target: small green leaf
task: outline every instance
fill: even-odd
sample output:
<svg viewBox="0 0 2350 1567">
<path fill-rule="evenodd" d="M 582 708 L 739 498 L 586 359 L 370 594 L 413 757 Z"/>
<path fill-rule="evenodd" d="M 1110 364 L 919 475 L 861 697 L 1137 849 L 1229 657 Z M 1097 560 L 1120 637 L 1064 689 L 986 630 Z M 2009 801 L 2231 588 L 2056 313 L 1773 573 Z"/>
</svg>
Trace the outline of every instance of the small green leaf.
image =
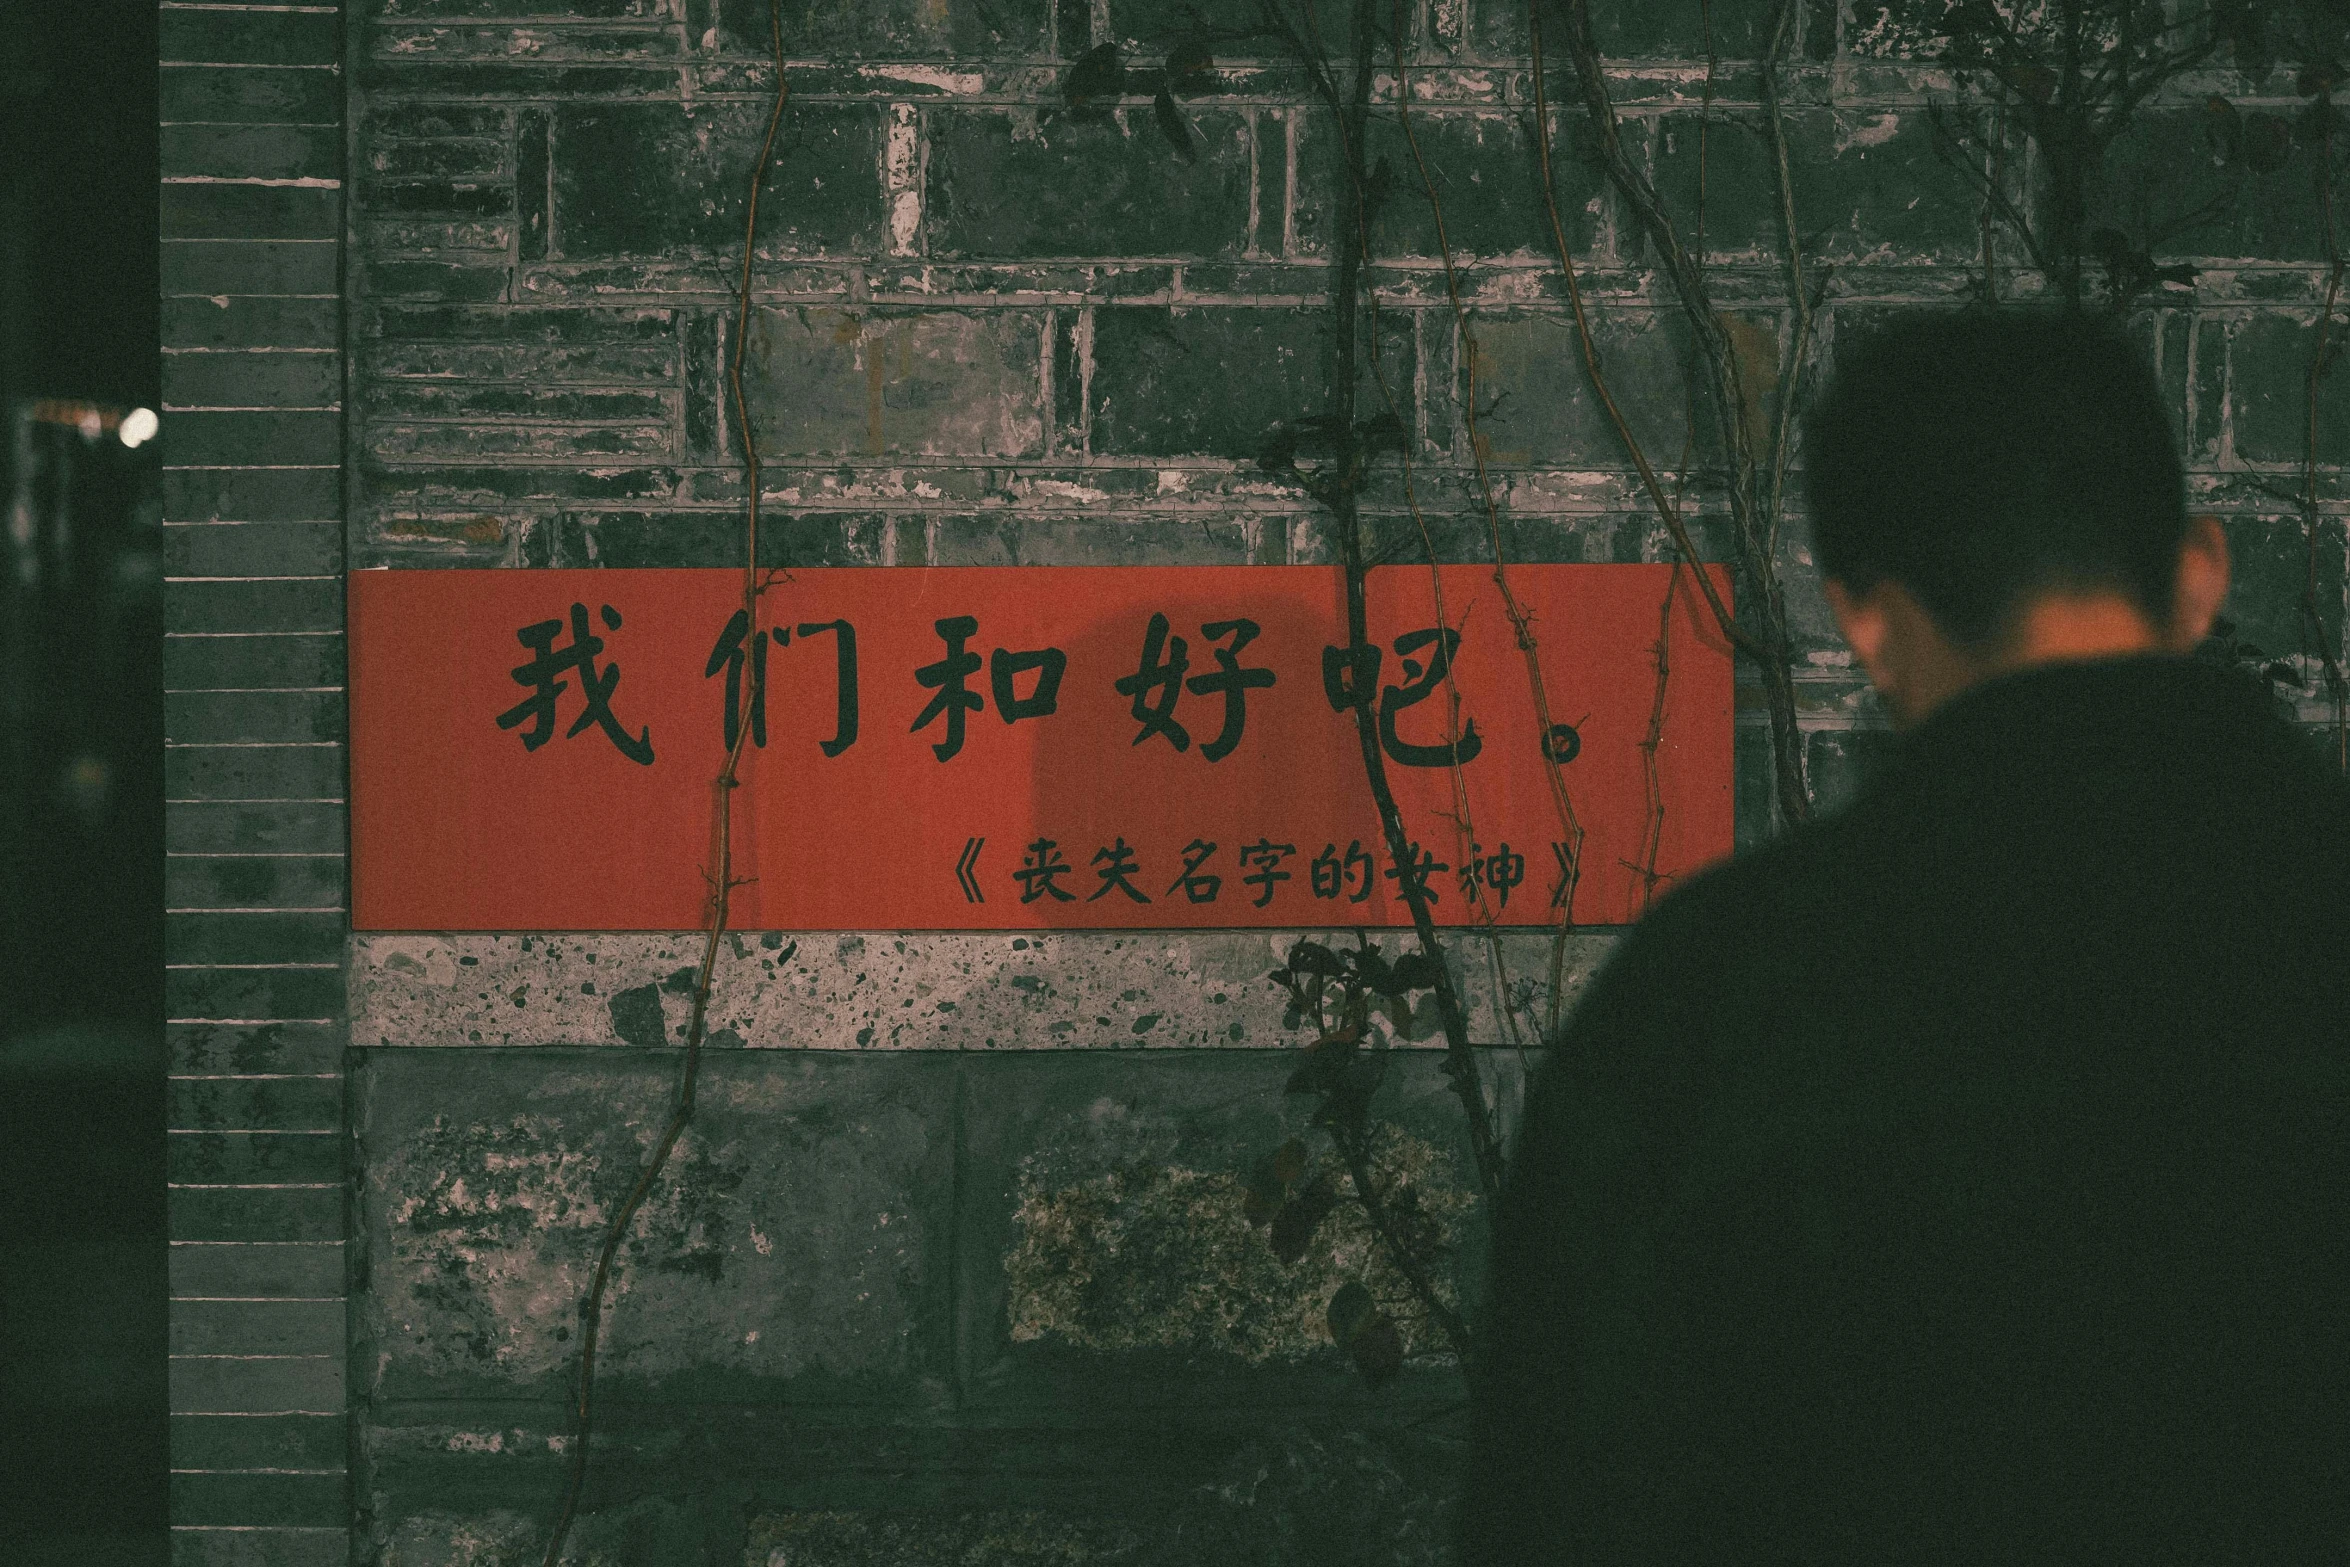
<svg viewBox="0 0 2350 1567">
<path fill-rule="evenodd" d="M 1153 99 L 1154 119 L 1160 131 L 1181 158 L 1187 162 L 1196 162 L 1196 151 L 1190 131 L 1167 88 L 1161 87 Z"/>
<path fill-rule="evenodd" d="M 1338 1194 L 1328 1181 L 1317 1179 L 1285 1204 L 1273 1219 L 1270 1243 L 1275 1256 L 1286 1265 L 1294 1263 L 1302 1258 L 1318 1225 L 1336 1205 Z"/>
<path fill-rule="evenodd" d="M 1214 90 L 1212 43 L 1204 38 L 1193 38 L 1177 46 L 1165 57 L 1164 72 L 1168 86 L 1174 92 L 1187 95 L 1207 92 Z"/>
<path fill-rule="evenodd" d="M 1123 89 L 1125 75 L 1115 42 L 1106 42 L 1092 49 L 1073 64 L 1062 84 L 1064 101 L 1071 110 L 1083 110 L 1096 104 L 1099 100 L 1116 98 Z"/>
<path fill-rule="evenodd" d="M 1369 1291 L 1360 1282 L 1348 1281 L 1332 1296 L 1326 1311 L 1326 1321 L 1333 1343 L 1341 1347 L 1346 1347 L 1357 1334 L 1372 1323 L 1379 1315 L 1375 1302 Z"/>
<path fill-rule="evenodd" d="M 1287 966 L 1292 973 L 1308 972 L 1330 977 L 1339 977 L 1343 972 L 1343 966 L 1337 956 L 1327 947 L 1315 942 L 1301 940 L 1293 945 L 1288 955 Z"/>
<path fill-rule="evenodd" d="M 1399 959 L 1393 967 L 1393 982 L 1395 990 L 1402 992 L 1434 989 L 1440 981 L 1442 973 L 1438 960 L 1426 952 L 1412 952 Z"/>
<path fill-rule="evenodd" d="M 1306 1166 L 1307 1149 L 1301 1139 L 1291 1138 L 1283 1143 L 1273 1156 L 1272 1167 L 1275 1178 L 1286 1186 L 1295 1184 L 1304 1178 Z"/>
</svg>

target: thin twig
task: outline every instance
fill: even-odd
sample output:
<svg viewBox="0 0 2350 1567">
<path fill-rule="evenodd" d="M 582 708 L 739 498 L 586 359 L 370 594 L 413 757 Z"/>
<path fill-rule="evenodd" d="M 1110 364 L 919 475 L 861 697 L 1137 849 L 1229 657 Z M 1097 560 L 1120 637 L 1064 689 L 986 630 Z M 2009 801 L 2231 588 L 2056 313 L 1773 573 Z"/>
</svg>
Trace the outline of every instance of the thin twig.
<svg viewBox="0 0 2350 1567">
<path fill-rule="evenodd" d="M 1653 650 L 1656 675 L 1651 715 L 1645 736 L 1640 743 L 1648 803 L 1648 813 L 1640 860 L 1629 863 L 1638 880 L 1643 915 L 1651 906 L 1659 881 L 1667 878 L 1657 870 L 1665 817 L 1659 756 L 1665 722 L 1670 671 L 1670 641 L 1673 601 L 1679 584 L 1681 564 L 1677 559 L 1672 565 L 1659 617 L 1658 635 Z"/>
<path fill-rule="evenodd" d="M 1671 286 L 1708 368 L 1713 413 L 1730 463 L 1728 491 L 1735 536 L 1754 601 L 1745 615 L 1734 618 L 1702 566 L 1679 516 L 1663 499 L 1661 485 L 1600 380 L 1594 379 L 1612 422 L 1634 458 L 1650 498 L 1694 573 L 1722 634 L 1757 666 L 1769 716 L 1779 815 L 1791 827 L 1810 817 L 1783 590 L 1778 577 L 1766 513 L 1782 483 L 1775 464 L 1756 488 L 1763 462 L 1756 450 L 1735 350 L 1696 262 L 1682 243 L 1648 175 L 1627 155 L 1592 28 L 1588 0 L 1562 0 L 1575 73 L 1605 173 L 1660 259 L 1662 275 Z M 1551 172 L 1539 0 L 1528 0 L 1545 201 L 1589 367 L 1596 372 L 1598 360 L 1559 216 Z M 1788 40 L 1794 0 L 1778 0 L 1779 19 L 1761 66 L 1766 75 L 1776 73 Z M 1765 89 L 1773 120 L 1779 115 L 1775 85 Z"/>
<path fill-rule="evenodd" d="M 1761 75 L 1765 133 L 1772 160 L 1778 207 L 1786 249 L 1790 302 L 1796 317 L 1793 338 L 1778 379 L 1775 426 L 1762 496 L 1762 529 L 1765 551 L 1775 554 L 1782 515 L 1790 436 L 1809 358 L 1814 319 L 1814 303 L 1806 286 L 1793 192 L 1793 182 L 1776 64 L 1790 45 L 1795 11 L 1793 0 L 1779 1 Z"/>
<path fill-rule="evenodd" d="M 1465 425 L 1491 547 L 1494 580 L 1527 671 L 1538 736 L 1545 737 L 1546 777 L 1566 851 L 1565 883 L 1560 894 L 1561 913 L 1553 940 L 1553 982 L 1562 968 L 1564 944 L 1574 922 L 1574 897 L 1579 883 L 1585 837 L 1563 775 L 1563 765 L 1550 755 L 1546 739 L 1554 730 L 1531 620 L 1510 588 L 1502 529 L 1488 464 L 1488 445 L 1479 426 L 1478 348 L 1461 291 L 1439 194 L 1412 122 L 1402 0 L 1395 0 L 1390 38 L 1393 48 L 1399 123 L 1430 209 L 1463 368 Z M 1487 944 L 1500 1020 L 1523 1059 L 1524 1047 L 1512 1006 L 1496 917 L 1481 882 L 1465 882 Z M 1473 852 L 1475 837 L 1456 751 L 1452 769 L 1456 800 Z M 1404 474 L 1407 498 L 1425 541 L 1428 533 L 1417 503 L 1407 455 Z M 1448 662 L 1445 678 L 1456 718 L 1448 739 L 1458 748 L 1458 689 Z M 1428 559 L 1441 619 L 1442 600 L 1432 541 L 1428 541 Z M 1395 406 L 1382 375 L 1381 392 Z"/>
<path fill-rule="evenodd" d="M 747 682 L 735 720 L 735 736 L 713 786 L 716 840 L 709 923 L 696 981 L 674 1109 L 652 1154 L 606 1230 L 590 1287 L 580 1306 L 581 1346 L 574 1401 L 575 1431 L 565 1493 L 544 1561 L 545 1567 L 557 1567 L 583 1492 L 592 1441 L 594 1376 L 604 1299 L 620 1244 L 691 1119 L 707 1011 L 720 941 L 727 926 L 731 891 L 738 883 L 732 875 L 732 808 L 743 750 L 752 730 L 750 711 L 763 694 L 757 681 Z M 744 257 L 739 286 L 735 352 L 730 374 L 748 484 L 744 602 L 750 636 L 757 636 L 758 600 L 765 588 L 758 571 L 759 457 L 741 381 L 759 203 L 788 91 L 781 35 L 780 0 L 769 0 L 771 50 L 776 75 L 775 94 L 747 203 Z"/>
<path fill-rule="evenodd" d="M 1384 1198 L 1372 1180 L 1365 1144 L 1351 1129 L 1333 1127 L 1334 1138 L 1346 1163 L 1358 1199 L 1387 1248 L 1388 1255 L 1426 1311 L 1435 1319 L 1465 1367 L 1470 1363 L 1471 1347 L 1470 1331 L 1461 1313 L 1446 1304 L 1436 1292 L 1433 1281 L 1410 1248 L 1395 1231 Z"/>
<path fill-rule="evenodd" d="M 1695 566 L 1701 558 L 1676 510 L 1665 497 L 1660 479 L 1612 394 L 1602 370 L 1578 276 L 1559 213 L 1552 170 L 1540 11 L 1542 0 L 1528 0 L 1538 156 L 1546 210 L 1586 368 L 1598 400 L 1636 468 L 1654 510 L 1664 520 L 1680 553 Z M 1765 655 L 1761 645 L 1738 623 L 1701 565 L 1696 575 L 1719 630 L 1734 646 L 1758 659 Z M 1616 143 L 1612 106 L 1607 112 L 1603 143 Z M 1575 66 L 1579 77 L 1587 73 L 1579 53 Z"/>
<path fill-rule="evenodd" d="M 1365 177 L 1361 162 L 1377 55 L 1369 46 L 1374 20 L 1373 0 L 1355 0 L 1352 35 L 1359 42 L 1353 83 L 1345 100 L 1337 99 L 1335 82 L 1321 65 L 1322 51 L 1308 42 L 1265 0 L 1267 25 L 1290 41 L 1335 113 L 1346 163 L 1348 220 L 1336 226 L 1337 254 L 1332 273 L 1333 354 L 1330 422 L 1340 444 L 1334 477 L 1323 486 L 1322 499 L 1333 515 L 1341 551 L 1346 603 L 1349 679 L 1368 667 L 1372 649 L 1367 630 L 1367 589 L 1359 505 L 1364 453 L 1357 427 L 1358 305 L 1362 290 Z M 1465 1009 L 1435 932 L 1427 889 L 1420 884 L 1415 853 L 1389 783 L 1373 703 L 1359 690 L 1351 703 L 1367 780 L 1421 951 L 1433 960 L 1434 992 L 1447 1043 L 1445 1071 L 1464 1107 L 1480 1190 L 1490 1199 L 1499 1194 L 1502 1172 L 1498 1138 L 1467 1032 Z M 1313 28 L 1313 6 L 1306 0 L 1307 26 Z"/>
</svg>

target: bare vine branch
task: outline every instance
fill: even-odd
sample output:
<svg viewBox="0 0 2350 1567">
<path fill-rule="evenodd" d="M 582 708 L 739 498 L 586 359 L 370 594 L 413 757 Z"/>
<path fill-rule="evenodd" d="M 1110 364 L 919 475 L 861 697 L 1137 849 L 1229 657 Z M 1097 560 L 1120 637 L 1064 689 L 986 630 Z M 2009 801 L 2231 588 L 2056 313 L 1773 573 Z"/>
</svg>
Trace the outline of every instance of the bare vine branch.
<svg viewBox="0 0 2350 1567">
<path fill-rule="evenodd" d="M 1334 1139 L 1347 1165 L 1350 1181 L 1375 1230 L 1384 1243 L 1391 1262 L 1405 1278 L 1415 1297 L 1438 1325 L 1464 1366 L 1470 1363 L 1472 1340 L 1466 1318 L 1440 1298 L 1428 1273 L 1412 1249 L 1396 1231 L 1384 1193 L 1379 1192 L 1372 1177 L 1365 1140 L 1348 1129 L 1334 1128 Z"/>
<path fill-rule="evenodd" d="M 1551 979 L 1553 1014 L 1563 975 L 1565 942 L 1574 925 L 1574 898 L 1580 882 L 1585 834 L 1573 805 L 1561 763 L 1552 755 L 1546 740 L 1555 730 L 1531 619 L 1519 603 L 1509 583 L 1507 555 L 1480 422 L 1477 380 L 1479 354 L 1467 307 L 1464 302 L 1438 190 L 1412 122 L 1402 0 L 1394 0 L 1390 41 L 1393 49 L 1398 120 L 1430 210 L 1462 364 L 1464 420 L 1493 561 L 1493 578 L 1526 669 L 1538 735 L 1543 736 L 1546 780 L 1566 851 L 1558 900 L 1562 911 L 1552 939 Z M 1516 1027 L 1494 916 L 1477 886 L 1472 894 L 1483 921 L 1495 978 L 1496 1007 L 1514 1039 Z M 1464 812 L 1467 804 L 1456 760 L 1453 771 Z M 1449 666 L 1445 677 L 1457 711 L 1459 700 Z M 1406 456 L 1407 499 L 1411 499 L 1409 460 Z M 1428 553 L 1432 579 L 1435 565 L 1432 543 Z M 1416 520 L 1419 515 L 1416 499 L 1411 500 Z M 1458 746 L 1457 730 L 1449 738 Z"/>
<path fill-rule="evenodd" d="M 734 724 L 735 736 L 714 783 L 715 846 L 709 922 L 695 982 L 684 1054 L 673 1111 L 652 1153 L 606 1229 L 589 1289 L 580 1306 L 581 1345 L 573 1408 L 575 1429 L 566 1487 L 543 1567 L 557 1567 L 583 1493 L 592 1441 L 594 1373 L 605 1297 L 619 1246 L 691 1120 L 715 964 L 722 935 L 727 929 L 731 891 L 740 884 L 732 875 L 732 811 L 743 748 L 752 731 L 749 713 L 762 696 L 756 680 L 746 683 Z M 744 254 L 737 295 L 737 321 L 730 380 L 743 447 L 747 487 L 743 610 L 752 636 L 757 635 L 758 601 L 765 588 L 758 569 L 760 462 L 742 384 L 759 206 L 789 90 L 781 33 L 780 0 L 769 0 L 771 56 L 776 76 L 774 96 L 759 156 L 751 175 L 745 223 Z"/>
<path fill-rule="evenodd" d="M 1480 1190 L 1490 1199 L 1500 1192 L 1502 1165 L 1498 1137 L 1468 1034 L 1465 1008 L 1436 936 L 1426 888 L 1412 869 L 1418 862 L 1388 780 L 1376 719 L 1364 676 L 1374 652 L 1367 632 L 1367 586 L 1359 503 L 1366 453 L 1357 425 L 1360 305 L 1368 223 L 1367 173 L 1362 164 L 1377 56 L 1370 46 L 1375 20 L 1374 0 L 1355 0 L 1351 24 L 1356 46 L 1354 81 L 1341 99 L 1307 1 L 1307 35 L 1301 36 L 1272 2 L 1264 0 L 1266 23 L 1297 52 L 1337 120 L 1345 169 L 1345 220 L 1336 226 L 1332 289 L 1333 347 L 1329 421 L 1339 444 L 1334 474 L 1319 494 L 1336 524 L 1344 575 L 1347 623 L 1347 666 L 1332 693 L 1353 713 L 1367 780 L 1421 950 L 1433 960 L 1434 992 L 1447 1043 L 1445 1071 L 1465 1110 Z"/>
<path fill-rule="evenodd" d="M 1733 527 L 1751 602 L 1743 615 L 1733 615 L 1704 568 L 1677 507 L 1667 501 L 1658 477 L 1608 390 L 1559 214 L 1550 154 L 1540 0 L 1528 0 L 1540 165 L 1549 220 L 1594 389 L 1641 477 L 1642 485 L 1700 586 L 1718 629 L 1759 670 L 1769 717 L 1779 815 L 1791 827 L 1809 818 L 1810 805 L 1793 684 L 1791 642 L 1774 550 L 1786 455 L 1786 430 L 1808 352 L 1810 312 L 1817 302 L 1804 294 L 1782 122 L 1776 76 L 1791 39 L 1795 0 L 1777 0 L 1769 46 L 1762 61 L 1767 139 L 1772 145 L 1799 323 L 1792 364 L 1780 368 L 1782 399 L 1769 454 L 1759 453 L 1748 415 L 1749 399 L 1724 317 L 1714 306 L 1698 260 L 1683 244 L 1648 175 L 1626 153 L 1591 25 L 1588 0 L 1562 0 L 1569 50 L 1603 171 L 1659 258 L 1662 271 L 1689 324 L 1706 372 L 1703 382 L 1730 465 L 1728 489 Z"/>
</svg>

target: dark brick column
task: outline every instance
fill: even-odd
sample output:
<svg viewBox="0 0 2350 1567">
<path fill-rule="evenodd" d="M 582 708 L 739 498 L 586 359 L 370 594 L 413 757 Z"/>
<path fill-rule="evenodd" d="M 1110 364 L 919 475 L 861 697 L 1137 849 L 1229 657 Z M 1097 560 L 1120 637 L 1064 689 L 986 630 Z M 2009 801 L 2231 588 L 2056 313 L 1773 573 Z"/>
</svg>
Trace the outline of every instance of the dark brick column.
<svg viewBox="0 0 2350 1567">
<path fill-rule="evenodd" d="M 347 928 L 341 520 L 342 15 L 338 6 L 165 5 L 161 25 L 163 359 L 166 552 L 167 849 L 173 1562 L 308 1567 L 347 1560 L 342 1144 L 343 934 Z"/>
</svg>

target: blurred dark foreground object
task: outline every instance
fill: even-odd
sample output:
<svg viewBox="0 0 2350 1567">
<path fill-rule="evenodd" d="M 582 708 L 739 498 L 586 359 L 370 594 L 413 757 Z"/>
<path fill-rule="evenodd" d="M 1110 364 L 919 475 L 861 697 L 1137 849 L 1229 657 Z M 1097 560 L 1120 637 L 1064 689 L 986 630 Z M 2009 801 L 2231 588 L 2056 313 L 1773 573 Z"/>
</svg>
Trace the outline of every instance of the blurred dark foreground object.
<svg viewBox="0 0 2350 1567">
<path fill-rule="evenodd" d="M 129 409 L 19 400 L 0 416 L 0 1558 L 20 1567 L 156 1567 L 168 1559 L 160 553 L 157 448 Z"/>
<path fill-rule="evenodd" d="M 164 1082 L 154 1030 L 100 1022 L 8 1035 L 0 1051 L 0 1270 L 0 1412 L 0 1558 L 21 1567 L 157 1567 L 168 1558 L 161 1478 L 167 1470 L 164 1199 L 161 1124 Z"/>
<path fill-rule="evenodd" d="M 1463 1518 L 1466 1563 L 1769 1562 L 2308 1562 L 2343 1559 L 2350 1512 L 2350 788 L 2254 682 L 2200 659 L 2151 656 L 2034 667 L 1963 691 L 1904 738 L 1887 775 L 1849 810 L 1707 875 L 1663 900 L 1596 981 L 1533 1089 L 1496 1226 L 1496 1290 Z"/>
</svg>

